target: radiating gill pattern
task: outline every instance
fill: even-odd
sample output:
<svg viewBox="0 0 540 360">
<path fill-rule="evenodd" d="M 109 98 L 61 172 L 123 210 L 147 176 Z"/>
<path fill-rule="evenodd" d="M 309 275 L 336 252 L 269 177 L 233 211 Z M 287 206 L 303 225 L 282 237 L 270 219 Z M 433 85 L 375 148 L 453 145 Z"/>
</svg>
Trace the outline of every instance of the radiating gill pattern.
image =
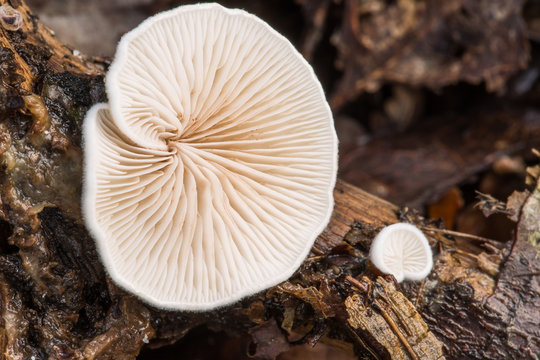
<svg viewBox="0 0 540 360">
<path fill-rule="evenodd" d="M 243 12 L 227 10 L 219 6 L 209 6 L 206 12 L 183 11 L 147 25 L 145 29 L 129 39 L 129 43 L 124 43 L 124 53 L 116 60 L 108 76 L 107 84 L 111 100 L 111 110 L 114 117 L 123 119 L 120 128 L 134 140 L 141 144 L 164 149 L 167 139 L 181 138 L 186 142 L 237 140 L 257 140 L 261 133 L 267 131 L 285 134 L 295 128 L 320 125 L 321 109 L 326 114 L 326 102 L 321 98 L 319 87 L 312 86 L 314 77 L 311 70 L 287 41 L 261 21 Z"/>
<path fill-rule="evenodd" d="M 285 263 L 294 263 L 303 252 L 310 229 L 317 225 L 328 201 L 328 185 L 319 180 L 321 169 L 316 166 L 317 159 L 298 156 L 276 156 L 279 166 L 259 160 L 269 160 L 272 154 L 256 156 L 232 149 L 221 153 L 178 142 L 167 151 L 144 148 L 126 141 L 105 110 L 98 112 L 97 125 L 98 153 L 96 204 L 97 220 L 108 239 L 107 244 L 118 273 L 124 274 L 127 282 L 143 286 L 147 292 L 157 294 L 168 301 L 213 302 L 247 288 L 254 288 L 283 269 Z M 316 154 L 316 142 L 305 149 Z"/>
<path fill-rule="evenodd" d="M 383 255 L 385 264 L 390 268 L 397 272 L 402 279 L 403 277 L 407 278 L 407 273 L 414 273 L 423 271 L 425 268 L 427 254 L 426 249 L 421 243 L 423 240 L 413 233 L 405 230 L 395 231 L 387 240 L 386 250 Z"/>
<path fill-rule="evenodd" d="M 93 163 L 87 177 L 95 177 L 95 202 L 89 194 L 88 210 L 95 206 L 96 236 L 102 253 L 107 253 L 111 276 L 122 285 L 155 304 L 176 308 L 199 309 L 230 302 L 275 284 L 291 275 L 306 254 L 327 220 L 331 209 L 336 167 L 336 141 L 331 115 L 320 87 L 311 70 L 287 41 L 259 20 L 241 11 L 230 11 L 215 5 L 202 14 L 183 11 L 163 17 L 122 43 L 126 51 L 117 61 L 107 79 L 111 113 L 105 106 L 95 113 L 95 125 L 86 137 L 95 137 L 95 154 L 87 155 L 86 160 Z"/>
</svg>

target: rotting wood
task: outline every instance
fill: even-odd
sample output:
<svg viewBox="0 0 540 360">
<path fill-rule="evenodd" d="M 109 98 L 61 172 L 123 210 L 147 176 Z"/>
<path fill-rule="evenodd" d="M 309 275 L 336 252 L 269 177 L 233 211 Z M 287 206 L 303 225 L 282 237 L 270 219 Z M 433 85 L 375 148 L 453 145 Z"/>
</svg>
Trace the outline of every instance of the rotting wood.
<svg viewBox="0 0 540 360">
<path fill-rule="evenodd" d="M 415 308 L 392 283 L 380 277 L 373 282 L 365 277 L 361 280 L 370 293 L 368 296 L 372 298 L 369 303 L 365 303 L 364 296 L 354 294 L 346 299 L 345 304 L 349 315 L 348 324 L 356 331 L 360 332 L 359 336 L 364 338 L 374 337 L 371 343 L 375 342 L 378 346 L 382 345 L 393 359 L 444 359 L 441 345 L 430 331 Z"/>
<path fill-rule="evenodd" d="M 317 241 L 309 258 L 289 281 L 230 307 L 207 313 L 173 313 L 151 308 L 118 288 L 108 280 L 96 254 L 93 242 L 82 224 L 79 208 L 81 173 L 80 126 L 85 112 L 93 103 L 105 100 L 103 77 L 106 65 L 102 59 L 87 59 L 59 43 L 21 1 L 0 0 L 1 5 L 11 5 L 23 15 L 23 27 L 17 31 L 0 30 L 2 64 L 0 87 L 0 353 L 8 359 L 28 358 L 89 359 L 111 358 L 134 359 L 143 346 L 158 347 L 179 340 L 193 327 L 203 324 L 241 336 L 252 336 L 257 342 L 256 357 L 270 358 L 294 345 L 304 343 L 353 344 L 361 358 L 442 358 L 440 348 L 448 359 L 473 358 L 534 358 L 540 348 L 537 324 L 529 323 L 538 312 L 538 262 L 533 261 L 538 251 L 538 222 L 532 214 L 537 210 L 538 189 L 520 200 L 520 215 L 517 236 L 499 249 L 478 238 L 473 244 L 449 237 L 424 219 L 339 180 L 335 192 L 335 209 L 330 223 Z M 398 221 L 408 221 L 422 226 L 436 252 L 434 273 L 424 282 L 397 285 L 381 278 L 366 260 L 371 240 L 383 226 Z M 282 336 L 278 347 L 267 344 L 275 336 Z M 375 336 L 375 326 L 380 323 L 382 334 Z M 355 287 L 364 281 L 366 291 Z M 385 312 L 368 309 L 373 306 Z M 517 303 L 510 299 L 525 299 Z"/>
</svg>

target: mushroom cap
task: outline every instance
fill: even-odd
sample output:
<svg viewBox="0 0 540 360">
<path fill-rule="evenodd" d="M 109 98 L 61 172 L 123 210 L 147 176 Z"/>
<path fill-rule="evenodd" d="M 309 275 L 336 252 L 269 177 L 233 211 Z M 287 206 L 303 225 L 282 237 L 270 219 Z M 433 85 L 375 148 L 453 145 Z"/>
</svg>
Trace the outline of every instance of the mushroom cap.
<svg viewBox="0 0 540 360">
<path fill-rule="evenodd" d="M 428 240 L 420 230 L 413 225 L 406 223 L 397 223 L 386 227 L 376 236 L 372 243 L 370 251 L 370 260 L 382 273 L 392 274 L 399 283 L 404 280 L 421 280 L 429 274 L 433 266 L 432 253 Z"/>
<path fill-rule="evenodd" d="M 309 65 L 286 39 L 261 20 L 241 10 L 226 9 L 215 3 L 180 7 L 154 16 L 123 37 L 106 80 L 109 104 L 96 104 L 87 114 L 84 125 L 85 177 L 83 191 L 83 215 L 108 272 L 116 283 L 151 304 L 166 309 L 202 311 L 229 304 L 286 280 L 298 268 L 330 218 L 337 167 L 337 141 L 332 116 L 321 86 Z"/>
</svg>

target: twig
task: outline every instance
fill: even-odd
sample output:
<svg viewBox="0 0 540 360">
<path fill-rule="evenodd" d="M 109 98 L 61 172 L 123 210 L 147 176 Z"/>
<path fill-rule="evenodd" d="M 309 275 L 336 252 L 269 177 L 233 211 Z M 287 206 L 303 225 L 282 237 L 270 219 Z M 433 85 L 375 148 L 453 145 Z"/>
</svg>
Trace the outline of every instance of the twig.
<svg viewBox="0 0 540 360">
<path fill-rule="evenodd" d="M 347 281 L 360 290 L 360 291 L 365 292 L 368 290 L 367 286 L 361 283 L 350 275 L 347 275 L 346 278 Z"/>
<path fill-rule="evenodd" d="M 430 227 L 424 226 L 420 226 L 420 228 L 426 231 L 430 231 L 458 237 L 471 239 L 477 241 L 486 242 L 498 248 L 500 247 L 496 246 L 501 244 L 496 241 L 488 238 L 487 238 L 471 234 L 464 233 L 445 229 L 441 229 Z"/>
<path fill-rule="evenodd" d="M 422 292 L 424 288 L 425 283 L 425 279 L 424 278 L 421 282 L 417 292 L 417 296 L 415 302 L 415 308 L 418 308 L 419 300 Z"/>
<path fill-rule="evenodd" d="M 373 301 L 380 310 L 381 314 L 384 318 L 393 331 L 397 336 L 413 360 L 419 360 L 418 356 L 414 351 L 405 337 L 401 332 L 394 321 L 384 309 L 378 301 L 374 299 Z"/>
</svg>

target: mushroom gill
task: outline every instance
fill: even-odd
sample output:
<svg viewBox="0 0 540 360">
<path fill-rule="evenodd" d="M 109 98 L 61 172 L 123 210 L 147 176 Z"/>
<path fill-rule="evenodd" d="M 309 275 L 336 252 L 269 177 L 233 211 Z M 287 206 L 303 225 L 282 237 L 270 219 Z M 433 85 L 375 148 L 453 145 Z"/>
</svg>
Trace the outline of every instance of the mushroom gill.
<svg viewBox="0 0 540 360">
<path fill-rule="evenodd" d="M 83 194 L 83 207 L 86 223 L 97 243 L 100 253 L 112 280 L 156 307 L 184 310 L 205 310 L 228 304 L 285 280 L 295 271 L 328 221 L 333 207 L 332 190 L 335 183 L 337 163 L 337 142 L 331 113 L 320 84 L 309 65 L 286 39 L 258 18 L 243 11 L 226 9 L 216 4 L 185 6 L 154 16 L 123 37 L 106 80 L 109 104 L 98 104 L 88 112 L 84 125 L 85 179 Z"/>
</svg>

